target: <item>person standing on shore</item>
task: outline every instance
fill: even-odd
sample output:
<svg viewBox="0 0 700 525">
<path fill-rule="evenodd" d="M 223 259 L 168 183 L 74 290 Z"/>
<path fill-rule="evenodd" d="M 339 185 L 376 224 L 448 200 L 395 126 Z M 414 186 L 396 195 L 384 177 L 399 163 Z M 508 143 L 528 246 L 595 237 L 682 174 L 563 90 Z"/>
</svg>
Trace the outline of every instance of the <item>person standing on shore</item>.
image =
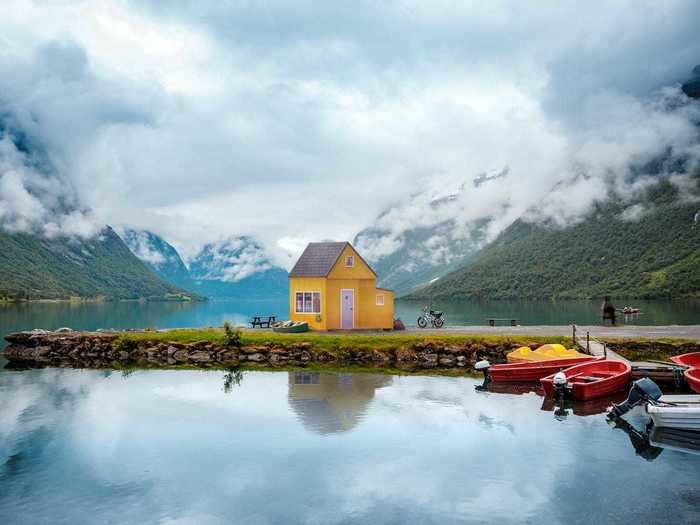
<svg viewBox="0 0 700 525">
<path fill-rule="evenodd" d="M 602 316 L 603 324 L 605 324 L 606 320 L 610 320 L 613 327 L 616 323 L 616 312 L 615 308 L 610 299 L 610 296 L 605 296 L 604 301 L 601 308 L 602 312 Z"/>
</svg>

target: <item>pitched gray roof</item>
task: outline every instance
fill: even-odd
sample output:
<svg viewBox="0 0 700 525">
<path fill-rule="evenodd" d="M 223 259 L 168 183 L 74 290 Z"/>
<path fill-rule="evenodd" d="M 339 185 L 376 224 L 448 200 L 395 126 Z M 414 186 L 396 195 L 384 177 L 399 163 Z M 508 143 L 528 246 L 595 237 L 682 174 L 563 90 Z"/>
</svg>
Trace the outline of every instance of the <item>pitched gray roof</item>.
<svg viewBox="0 0 700 525">
<path fill-rule="evenodd" d="M 290 277 L 326 277 L 331 270 L 340 256 L 348 242 L 318 242 L 316 243 L 310 243 L 306 248 L 290 273 Z"/>
<path fill-rule="evenodd" d="M 288 276 L 293 277 L 326 277 L 330 272 L 342 253 L 346 246 L 351 246 L 349 242 L 317 242 L 308 244 L 308 245 L 295 265 Z M 360 259 L 367 265 L 372 273 L 376 273 L 355 249 L 355 251 Z"/>
</svg>

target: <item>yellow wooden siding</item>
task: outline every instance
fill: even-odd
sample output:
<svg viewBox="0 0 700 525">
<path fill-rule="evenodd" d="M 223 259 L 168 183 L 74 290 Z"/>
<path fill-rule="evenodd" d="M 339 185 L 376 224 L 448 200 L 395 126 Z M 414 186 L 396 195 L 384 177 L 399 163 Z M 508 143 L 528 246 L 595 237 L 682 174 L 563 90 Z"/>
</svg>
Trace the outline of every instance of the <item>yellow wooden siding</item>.
<svg viewBox="0 0 700 525">
<path fill-rule="evenodd" d="M 289 278 L 290 296 L 289 303 L 290 319 L 294 321 L 303 321 L 309 323 L 310 328 L 317 330 L 327 330 L 326 315 L 326 279 L 321 277 L 316 278 Z M 312 313 L 297 313 L 295 306 L 295 299 L 297 291 L 302 292 L 321 292 L 320 314 Z M 316 319 L 320 315 L 320 321 Z"/>
<path fill-rule="evenodd" d="M 340 313 L 341 305 L 340 293 L 342 289 L 354 289 L 354 329 L 387 329 L 393 327 L 393 315 L 394 311 L 393 300 L 393 292 L 376 289 L 375 279 L 328 279 L 326 290 L 328 298 L 327 303 L 327 329 L 341 329 Z M 376 306 L 376 297 L 378 293 L 385 295 L 385 306 Z"/>
<path fill-rule="evenodd" d="M 341 289 L 354 289 L 354 329 L 393 329 L 394 309 L 394 297 L 392 291 L 377 289 L 375 274 L 354 249 L 348 244 L 327 277 L 318 277 L 310 278 L 294 277 L 290 278 L 290 319 L 297 321 L 306 321 L 313 330 L 335 330 L 341 328 Z M 297 291 L 321 293 L 321 308 L 320 321 L 316 321 L 318 314 L 295 312 L 295 295 Z M 349 255 L 354 255 L 354 267 L 345 267 L 345 258 Z M 384 296 L 384 305 L 379 307 L 376 303 L 378 293 Z"/>
<path fill-rule="evenodd" d="M 331 270 L 328 275 L 328 279 L 376 279 L 375 275 L 368 265 L 362 259 L 352 246 L 347 245 Z M 346 257 L 351 255 L 355 258 L 353 267 L 345 267 L 345 261 Z"/>
</svg>

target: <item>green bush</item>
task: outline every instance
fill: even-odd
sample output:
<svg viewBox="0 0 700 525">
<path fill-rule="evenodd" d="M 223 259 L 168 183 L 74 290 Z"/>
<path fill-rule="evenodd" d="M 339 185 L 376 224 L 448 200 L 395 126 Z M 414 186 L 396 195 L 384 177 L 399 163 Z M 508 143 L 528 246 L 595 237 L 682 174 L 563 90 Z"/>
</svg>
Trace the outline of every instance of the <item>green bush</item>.
<svg viewBox="0 0 700 525">
<path fill-rule="evenodd" d="M 242 344 L 242 333 L 240 328 L 233 328 L 227 320 L 224 324 L 224 342 L 225 346 L 235 348 L 240 348 Z"/>
</svg>

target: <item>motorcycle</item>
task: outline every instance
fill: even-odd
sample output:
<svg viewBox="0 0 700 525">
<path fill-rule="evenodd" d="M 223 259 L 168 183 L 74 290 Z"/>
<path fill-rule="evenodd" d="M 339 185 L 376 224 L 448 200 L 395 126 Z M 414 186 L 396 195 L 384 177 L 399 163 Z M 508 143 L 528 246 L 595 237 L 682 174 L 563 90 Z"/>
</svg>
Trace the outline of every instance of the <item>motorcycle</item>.
<svg viewBox="0 0 700 525">
<path fill-rule="evenodd" d="M 422 314 L 418 317 L 417 321 L 417 325 L 421 328 L 426 328 L 429 324 L 435 328 L 442 328 L 444 325 L 443 312 L 430 309 L 427 306 L 423 308 Z"/>
</svg>

